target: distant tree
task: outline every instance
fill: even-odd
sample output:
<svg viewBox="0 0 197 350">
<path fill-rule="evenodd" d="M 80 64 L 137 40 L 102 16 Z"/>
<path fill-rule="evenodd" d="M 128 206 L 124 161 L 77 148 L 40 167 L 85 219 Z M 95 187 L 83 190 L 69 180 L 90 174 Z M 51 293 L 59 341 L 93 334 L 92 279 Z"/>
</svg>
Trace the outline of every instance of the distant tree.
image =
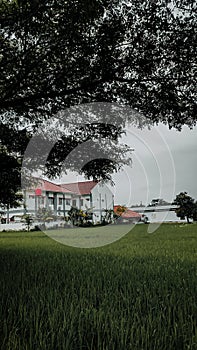
<svg viewBox="0 0 197 350">
<path fill-rule="evenodd" d="M 187 192 L 181 192 L 181 193 L 177 195 L 174 201 L 174 204 L 178 205 L 178 208 L 176 209 L 176 213 L 179 218 L 180 216 L 180 219 L 185 219 L 185 216 L 189 224 L 189 219 L 193 218 L 195 207 L 194 199 L 187 194 Z"/>
<path fill-rule="evenodd" d="M 197 221 L 197 200 L 194 204 L 193 216 L 193 220 L 196 221 Z"/>
</svg>

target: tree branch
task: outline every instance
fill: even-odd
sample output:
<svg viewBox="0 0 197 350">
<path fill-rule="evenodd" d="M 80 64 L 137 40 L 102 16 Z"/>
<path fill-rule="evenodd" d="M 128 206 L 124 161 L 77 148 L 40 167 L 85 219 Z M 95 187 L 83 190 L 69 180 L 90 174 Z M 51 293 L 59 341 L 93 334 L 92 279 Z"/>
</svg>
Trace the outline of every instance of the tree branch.
<svg viewBox="0 0 197 350">
<path fill-rule="evenodd" d="M 83 83 L 79 86 L 74 88 L 63 89 L 60 91 L 55 91 L 43 92 L 43 91 L 26 96 L 18 97 L 8 100 L 0 99 L 0 108 L 2 109 L 11 108 L 24 105 L 29 103 L 32 102 L 36 102 L 37 100 L 44 99 L 53 99 L 58 97 L 62 97 L 67 95 L 71 95 L 80 91 L 86 89 L 92 88 L 101 83 L 102 83 L 106 82 L 102 78 L 91 82 L 87 82 L 87 81 Z"/>
</svg>

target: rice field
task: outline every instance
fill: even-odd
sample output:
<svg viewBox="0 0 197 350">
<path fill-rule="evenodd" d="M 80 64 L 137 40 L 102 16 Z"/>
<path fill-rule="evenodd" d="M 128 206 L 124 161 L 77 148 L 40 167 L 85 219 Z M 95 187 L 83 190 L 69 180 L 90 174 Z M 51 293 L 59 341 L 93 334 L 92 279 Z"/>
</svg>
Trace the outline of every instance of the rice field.
<svg viewBox="0 0 197 350">
<path fill-rule="evenodd" d="M 0 232 L 0 350 L 9 350 L 142 350 L 197 350 L 197 225 L 162 224 L 153 234 L 147 233 L 147 225 L 138 225 L 118 241 L 103 247 L 84 249 L 66 246 L 50 238 L 42 232 Z"/>
</svg>

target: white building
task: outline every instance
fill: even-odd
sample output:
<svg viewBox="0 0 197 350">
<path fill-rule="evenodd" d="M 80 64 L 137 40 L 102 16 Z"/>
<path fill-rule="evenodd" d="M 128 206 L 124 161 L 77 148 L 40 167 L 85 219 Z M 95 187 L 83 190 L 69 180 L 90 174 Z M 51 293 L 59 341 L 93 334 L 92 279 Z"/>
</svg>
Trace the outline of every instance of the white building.
<svg viewBox="0 0 197 350">
<path fill-rule="evenodd" d="M 106 185 L 99 182 L 89 181 L 85 181 L 87 182 L 82 182 L 66 184 L 62 184 L 61 187 L 67 191 L 67 190 L 71 192 L 73 197 L 72 202 L 72 206 L 76 206 L 78 208 L 84 211 L 88 210 L 93 213 L 93 222 L 98 222 L 102 221 L 102 218 L 105 214 L 105 210 L 113 210 L 114 202 L 113 194 L 110 190 Z"/>
<path fill-rule="evenodd" d="M 142 215 L 142 220 L 144 216 L 145 217 L 147 218 L 148 222 L 152 223 L 165 222 L 184 222 L 188 221 L 186 219 L 182 220 L 176 215 L 176 210 L 179 206 L 172 204 L 168 203 L 161 199 L 153 199 L 149 205 L 147 206 L 134 206 L 130 207 L 136 212 Z"/>
<path fill-rule="evenodd" d="M 102 218 L 105 214 L 106 210 L 113 210 L 113 195 L 107 185 L 99 182 L 91 181 L 87 181 L 74 183 L 56 184 L 50 181 L 36 178 L 32 186 L 29 188 L 23 191 L 23 196 L 24 200 L 22 205 L 17 208 L 10 208 L 8 212 L 4 213 L 3 218 L 8 222 L 6 223 L 19 221 L 21 216 L 28 213 L 35 217 L 39 210 L 44 208 L 49 209 L 53 212 L 54 215 L 61 217 L 66 217 L 71 207 L 75 207 L 91 214 L 93 223 L 102 221 Z"/>
</svg>

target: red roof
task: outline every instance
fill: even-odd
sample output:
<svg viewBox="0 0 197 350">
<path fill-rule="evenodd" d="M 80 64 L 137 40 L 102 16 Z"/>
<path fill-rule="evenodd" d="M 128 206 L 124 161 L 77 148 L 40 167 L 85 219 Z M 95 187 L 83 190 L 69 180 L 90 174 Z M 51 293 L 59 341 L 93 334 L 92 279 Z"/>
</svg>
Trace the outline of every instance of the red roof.
<svg viewBox="0 0 197 350">
<path fill-rule="evenodd" d="M 96 186 L 98 182 L 94 181 L 83 181 L 85 182 L 80 182 L 64 184 L 61 184 L 60 187 L 63 188 L 68 191 L 76 194 L 83 195 L 90 194 L 92 189 Z"/>
<path fill-rule="evenodd" d="M 140 218 L 141 216 L 140 214 L 131 210 L 127 209 L 121 216 L 121 217 L 126 219 L 133 218 Z"/>
<path fill-rule="evenodd" d="M 47 180 L 41 179 L 37 179 L 36 188 L 39 189 L 50 192 L 58 192 L 62 193 L 60 192 L 67 193 L 73 193 L 69 190 L 64 188 L 59 185 L 55 184 Z"/>
<path fill-rule="evenodd" d="M 117 211 L 118 207 L 120 207 L 119 205 L 115 205 L 114 207 L 114 211 L 115 213 L 123 218 L 127 219 L 132 218 L 140 218 L 141 216 L 140 214 L 127 208 L 126 208 L 125 212 L 124 212 L 121 214 L 120 215 Z"/>
<path fill-rule="evenodd" d="M 50 181 L 39 178 L 34 177 L 35 181 L 34 186 L 37 190 L 41 190 L 51 192 L 60 192 L 73 194 L 82 195 L 90 194 L 92 189 L 96 186 L 98 182 L 94 181 L 88 181 L 72 183 L 60 184 L 56 184 Z"/>
</svg>

